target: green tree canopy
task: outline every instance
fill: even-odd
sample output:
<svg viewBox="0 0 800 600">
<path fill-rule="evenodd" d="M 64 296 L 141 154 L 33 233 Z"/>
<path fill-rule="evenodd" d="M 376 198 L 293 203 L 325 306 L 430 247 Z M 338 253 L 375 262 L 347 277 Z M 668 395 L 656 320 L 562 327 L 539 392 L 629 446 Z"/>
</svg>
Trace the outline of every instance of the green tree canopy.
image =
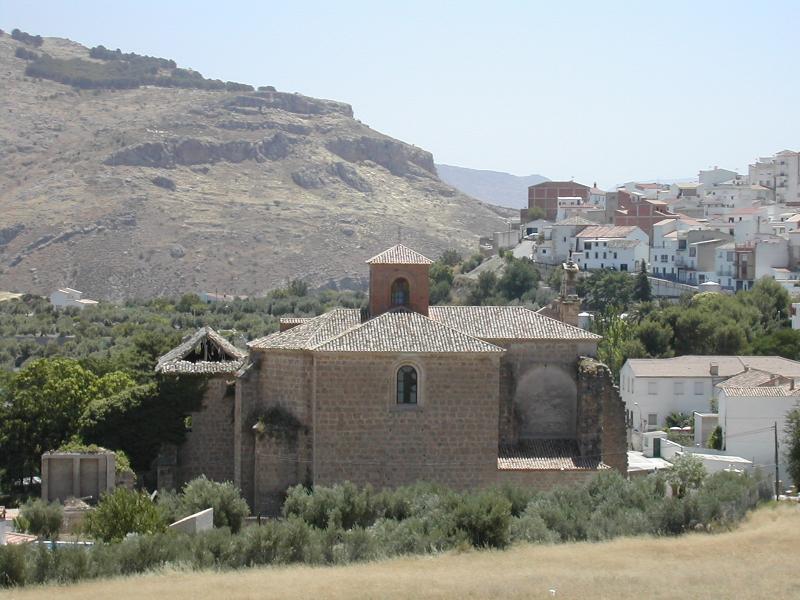
<svg viewBox="0 0 800 600">
<path fill-rule="evenodd" d="M 642 261 L 640 272 L 637 274 L 633 291 L 633 300 L 640 302 L 648 302 L 652 300 L 652 295 L 650 283 L 648 278 L 647 269 L 645 261 Z"/>
<path fill-rule="evenodd" d="M 497 290 L 508 300 L 518 299 L 531 292 L 535 293 L 540 277 L 539 272 L 533 262 L 527 259 L 517 259 L 512 256 L 507 260 L 503 274 L 497 283 Z"/>
</svg>

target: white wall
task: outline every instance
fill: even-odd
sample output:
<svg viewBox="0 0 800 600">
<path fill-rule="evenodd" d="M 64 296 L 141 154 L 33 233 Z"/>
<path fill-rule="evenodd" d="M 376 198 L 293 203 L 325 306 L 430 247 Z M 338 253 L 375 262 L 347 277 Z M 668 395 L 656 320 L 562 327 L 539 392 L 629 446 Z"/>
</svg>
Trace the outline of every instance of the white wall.
<svg viewBox="0 0 800 600">
<path fill-rule="evenodd" d="M 791 484 L 786 469 L 786 449 L 784 429 L 786 420 L 786 415 L 797 403 L 799 396 L 764 397 L 736 397 L 728 396 L 723 388 L 719 395 L 719 421 L 723 431 L 725 454 L 738 456 L 753 461 L 755 467 L 761 466 L 762 470 L 769 475 L 774 472 L 774 433 L 771 427 L 777 421 L 778 432 L 780 477 L 786 487 Z"/>
<path fill-rule="evenodd" d="M 622 399 L 636 429 L 642 428 L 644 422 L 646 430 L 662 429 L 666 424 L 666 416 L 673 412 L 682 412 L 691 415 L 693 411 L 706 412 L 710 410 L 714 390 L 711 376 L 700 378 L 665 377 L 651 378 L 635 378 L 627 361 L 620 371 L 620 390 Z M 656 425 L 647 425 L 649 414 L 656 414 Z M 696 394 L 695 384 L 698 384 L 697 390 Z"/>
</svg>

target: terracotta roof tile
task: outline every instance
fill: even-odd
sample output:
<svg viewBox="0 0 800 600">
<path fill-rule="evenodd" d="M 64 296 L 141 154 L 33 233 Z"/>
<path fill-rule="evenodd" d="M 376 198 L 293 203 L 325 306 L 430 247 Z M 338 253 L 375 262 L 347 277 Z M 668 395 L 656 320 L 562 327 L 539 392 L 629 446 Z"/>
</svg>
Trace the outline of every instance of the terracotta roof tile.
<svg viewBox="0 0 800 600">
<path fill-rule="evenodd" d="M 398 244 L 367 260 L 367 264 L 432 264 L 433 261 L 421 254 L 401 244 Z"/>
<path fill-rule="evenodd" d="M 248 347 L 255 349 L 310 349 L 360 324 L 360 309 L 334 309 L 317 317 L 309 319 L 285 331 L 274 333 L 265 337 L 254 340 L 248 343 Z"/>
<path fill-rule="evenodd" d="M 600 340 L 601 336 L 543 315 L 521 306 L 430 306 L 429 311 L 430 318 L 445 324 L 466 334 L 477 338 L 489 340 L 536 339 L 565 340 Z"/>
<path fill-rule="evenodd" d="M 577 442 L 569 439 L 550 439 L 548 440 L 530 440 L 507 446 L 501 446 L 498 458 L 498 470 L 596 470 L 610 468 L 597 457 L 581 457 Z"/>
<path fill-rule="evenodd" d="M 385 313 L 316 346 L 314 350 L 324 352 L 402 352 L 447 353 L 461 352 L 474 353 L 484 353 L 505 352 L 502 348 L 473 337 L 414 312 L 390 312 Z"/>
</svg>

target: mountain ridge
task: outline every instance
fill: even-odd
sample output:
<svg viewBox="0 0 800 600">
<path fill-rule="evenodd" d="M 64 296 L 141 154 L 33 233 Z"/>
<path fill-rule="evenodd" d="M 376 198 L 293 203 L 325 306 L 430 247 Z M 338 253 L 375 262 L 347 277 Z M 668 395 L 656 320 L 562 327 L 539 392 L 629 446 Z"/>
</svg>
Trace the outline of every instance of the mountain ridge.
<svg viewBox="0 0 800 600">
<path fill-rule="evenodd" d="M 466 194 L 492 204 L 499 206 L 514 208 L 527 208 L 527 187 L 550 180 L 542 175 L 535 174 L 524 176 L 519 176 L 504 172 L 488 170 L 481 170 L 444 164 L 437 164 L 436 168 L 440 178 L 447 183 Z"/>
<path fill-rule="evenodd" d="M 4 34 L 0 41 L 0 149 L 0 289 L 46 294 L 62 285 L 80 289 L 90 297 L 116 300 L 216 290 L 253 296 L 285 284 L 288 279 L 302 278 L 314 286 L 363 287 L 366 272 L 363 261 L 400 239 L 433 258 L 449 247 L 471 253 L 479 237 L 502 227 L 507 212 L 468 196 L 439 180 L 431 153 L 383 134 L 355 120 L 351 105 L 265 88 L 254 90 L 146 86 L 86 89 L 24 74 L 31 61 L 26 45 Z M 80 66 L 97 61 L 85 46 L 60 38 L 46 38 L 32 52 Z"/>
</svg>

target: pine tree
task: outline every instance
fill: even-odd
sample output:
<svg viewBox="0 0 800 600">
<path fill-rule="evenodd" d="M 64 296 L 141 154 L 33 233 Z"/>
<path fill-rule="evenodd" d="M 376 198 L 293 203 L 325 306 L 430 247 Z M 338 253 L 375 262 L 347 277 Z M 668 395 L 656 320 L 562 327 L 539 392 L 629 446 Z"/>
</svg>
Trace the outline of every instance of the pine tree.
<svg viewBox="0 0 800 600">
<path fill-rule="evenodd" d="M 641 302 L 649 302 L 652 298 L 651 288 L 647 273 L 646 265 L 645 261 L 642 261 L 640 272 L 637 276 L 634 288 L 634 293 L 633 295 L 635 300 Z"/>
</svg>

